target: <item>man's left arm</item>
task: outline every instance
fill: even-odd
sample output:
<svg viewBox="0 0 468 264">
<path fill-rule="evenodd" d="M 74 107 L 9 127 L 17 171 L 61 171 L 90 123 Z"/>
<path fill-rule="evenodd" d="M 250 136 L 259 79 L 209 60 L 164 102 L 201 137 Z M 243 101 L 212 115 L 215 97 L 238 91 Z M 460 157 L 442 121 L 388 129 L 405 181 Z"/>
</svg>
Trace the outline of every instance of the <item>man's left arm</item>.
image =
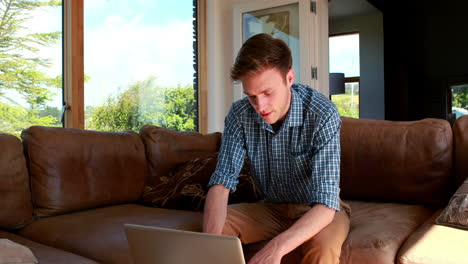
<svg viewBox="0 0 468 264">
<path fill-rule="evenodd" d="M 332 222 L 336 212 L 340 210 L 339 199 L 340 156 L 340 136 L 341 120 L 337 112 L 331 111 L 325 121 L 320 128 L 314 140 L 315 150 L 313 157 L 310 163 L 312 181 L 310 187 L 310 201 L 314 204 L 309 211 L 301 217 L 289 228 L 274 238 L 261 250 L 252 258 L 249 264 L 263 264 L 268 263 L 279 264 L 282 257 L 311 238 Z"/>
</svg>

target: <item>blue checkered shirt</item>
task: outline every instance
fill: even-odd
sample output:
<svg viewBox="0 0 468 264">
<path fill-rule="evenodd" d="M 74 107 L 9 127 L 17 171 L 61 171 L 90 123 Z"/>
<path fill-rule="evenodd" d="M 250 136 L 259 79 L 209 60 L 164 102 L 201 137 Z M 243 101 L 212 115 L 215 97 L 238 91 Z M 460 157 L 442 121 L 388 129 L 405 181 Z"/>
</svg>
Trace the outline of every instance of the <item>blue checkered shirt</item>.
<svg viewBox="0 0 468 264">
<path fill-rule="evenodd" d="M 341 120 L 335 105 L 324 96 L 310 87 L 299 84 L 292 84 L 292 92 L 291 105 L 287 115 L 280 129 L 275 133 L 271 125 L 266 123 L 261 116 L 257 114 L 246 97 L 233 104 L 225 120 L 225 127 L 216 170 L 211 177 L 209 185 L 221 184 L 235 192 L 238 181 L 238 176 L 241 169 L 246 155 L 250 159 L 252 175 L 259 190 L 263 193 L 265 201 L 276 203 L 305 203 L 314 204 L 319 203 L 336 210 L 340 210 L 339 198 L 340 160 L 340 136 Z"/>
</svg>

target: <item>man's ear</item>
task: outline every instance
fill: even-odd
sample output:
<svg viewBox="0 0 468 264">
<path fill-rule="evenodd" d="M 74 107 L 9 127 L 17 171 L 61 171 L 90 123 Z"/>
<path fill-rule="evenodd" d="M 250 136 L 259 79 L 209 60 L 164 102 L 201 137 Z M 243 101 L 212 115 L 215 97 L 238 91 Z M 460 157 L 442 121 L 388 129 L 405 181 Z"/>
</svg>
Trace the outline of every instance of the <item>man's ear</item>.
<svg viewBox="0 0 468 264">
<path fill-rule="evenodd" d="M 294 82 L 295 74 L 294 70 L 292 68 L 290 69 L 289 69 L 286 75 L 286 82 L 287 86 L 291 86 Z"/>
</svg>

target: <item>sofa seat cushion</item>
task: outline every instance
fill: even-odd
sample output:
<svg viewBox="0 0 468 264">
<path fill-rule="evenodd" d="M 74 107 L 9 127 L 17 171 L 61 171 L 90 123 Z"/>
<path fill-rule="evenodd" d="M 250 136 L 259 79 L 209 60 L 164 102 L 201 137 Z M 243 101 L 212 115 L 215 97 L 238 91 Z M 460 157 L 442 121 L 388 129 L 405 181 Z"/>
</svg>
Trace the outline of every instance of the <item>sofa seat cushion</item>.
<svg viewBox="0 0 468 264">
<path fill-rule="evenodd" d="M 441 214 L 442 210 L 439 210 L 410 236 L 401 248 L 398 254 L 398 264 L 468 264 L 468 231 L 464 230 L 435 224 L 435 219 Z"/>
<path fill-rule="evenodd" d="M 0 238 L 7 239 L 24 246 L 30 249 L 35 257 L 37 258 L 39 264 L 61 264 L 65 263 L 76 264 L 96 264 L 96 262 L 90 259 L 85 258 L 66 251 L 44 245 L 27 239 L 18 235 L 12 233 L 4 232 L 0 232 Z"/>
<path fill-rule="evenodd" d="M 351 207 L 350 231 L 348 237 L 343 245 L 340 263 L 381 264 L 394 263 L 399 249 L 403 243 L 418 226 L 431 216 L 432 210 L 423 206 L 388 203 L 380 203 L 353 201 L 346 201 Z"/>
<path fill-rule="evenodd" d="M 198 212 L 194 212 L 147 207 L 135 204 L 117 205 L 116 206 L 101 208 L 63 215 L 39 219 L 21 230 L 20 234 L 30 239 L 50 246 L 59 248 L 83 256 L 93 259 L 101 263 L 132 263 L 124 229 L 124 224 L 126 223 L 198 231 L 202 230 L 202 214 Z"/>
</svg>

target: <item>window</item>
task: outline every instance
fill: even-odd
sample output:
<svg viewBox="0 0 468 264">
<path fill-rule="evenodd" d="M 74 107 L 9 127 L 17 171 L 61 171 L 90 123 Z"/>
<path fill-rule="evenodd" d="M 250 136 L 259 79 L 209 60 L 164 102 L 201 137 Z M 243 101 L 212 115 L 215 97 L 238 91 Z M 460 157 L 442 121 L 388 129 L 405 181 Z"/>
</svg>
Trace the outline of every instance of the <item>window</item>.
<svg viewBox="0 0 468 264">
<path fill-rule="evenodd" d="M 42 0 L 6 0 L 0 2 L 0 14 L 2 18 L 0 32 L 0 131 L 19 135 L 23 129 L 33 125 L 56 126 L 117 131 L 131 129 L 136 130 L 144 124 L 153 124 L 176 130 L 198 130 L 198 34 L 197 30 L 198 0 L 171 1 L 157 0 L 85 0 L 46 1 Z"/>
<path fill-rule="evenodd" d="M 137 130 L 144 124 L 153 124 L 175 130 L 190 131 L 197 130 L 197 91 L 194 85 L 194 61 L 193 57 L 194 21 L 193 0 L 171 1 L 146 1 L 115 0 L 111 1 L 84 1 L 84 58 L 85 80 L 84 88 L 85 128 L 94 130 L 119 131 L 130 129 Z"/>
<path fill-rule="evenodd" d="M 61 116 L 63 95 L 62 79 L 62 7 L 59 1 L 30 1 L 8 0 L 0 2 L 0 129 L 0 133 L 9 133 L 19 136 L 22 130 L 32 125 L 51 126 L 62 126 Z"/>
<path fill-rule="evenodd" d="M 452 85 L 449 86 L 450 91 L 449 92 L 449 113 L 454 114 L 453 118 L 456 119 L 464 115 L 468 115 L 468 81 L 464 82 L 460 82 L 456 84 Z"/>
<path fill-rule="evenodd" d="M 344 34 L 332 36 L 329 39 L 330 61 L 330 72 L 340 72 L 345 74 L 345 93 L 341 94 L 331 95 L 332 102 L 336 105 L 341 116 L 359 118 L 359 89 L 360 73 L 359 66 L 360 68 L 359 55 L 359 33 L 351 33 L 349 34 Z"/>
</svg>

